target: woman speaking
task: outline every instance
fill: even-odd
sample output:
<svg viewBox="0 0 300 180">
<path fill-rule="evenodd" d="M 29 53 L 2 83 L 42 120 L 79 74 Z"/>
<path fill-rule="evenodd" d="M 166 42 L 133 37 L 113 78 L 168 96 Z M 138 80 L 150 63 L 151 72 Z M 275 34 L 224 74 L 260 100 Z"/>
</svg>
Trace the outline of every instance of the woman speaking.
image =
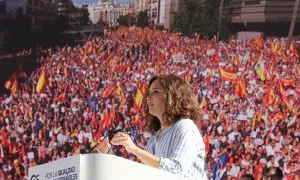
<svg viewBox="0 0 300 180">
<path fill-rule="evenodd" d="M 204 170 L 204 166 L 205 146 L 201 135 L 195 123 L 201 119 L 201 111 L 197 100 L 194 94 L 185 81 L 176 75 L 154 76 L 150 81 L 145 95 L 144 104 L 144 109 L 146 117 L 148 131 L 153 132 L 148 142 L 145 150 L 142 149 L 135 145 L 129 135 L 125 133 L 117 132 L 109 143 L 108 137 L 101 141 L 96 149 L 99 152 L 107 152 L 111 145 L 122 145 L 129 152 L 137 156 L 144 164 L 186 177 L 191 180 L 207 179 Z"/>
</svg>

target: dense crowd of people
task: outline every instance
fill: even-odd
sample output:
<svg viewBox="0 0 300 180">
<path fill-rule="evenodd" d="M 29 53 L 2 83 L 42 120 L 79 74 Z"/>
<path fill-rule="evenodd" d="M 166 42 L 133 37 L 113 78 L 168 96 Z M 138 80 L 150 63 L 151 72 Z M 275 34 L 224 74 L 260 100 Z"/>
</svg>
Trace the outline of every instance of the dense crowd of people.
<svg viewBox="0 0 300 180">
<path fill-rule="evenodd" d="M 285 180 L 299 179 L 300 169 L 299 155 L 300 117 L 300 66 L 297 48 L 299 42 L 293 42 L 291 46 L 286 47 L 286 38 L 268 40 L 256 39 L 245 41 L 231 39 L 226 42 L 202 37 L 198 34 L 188 37 L 180 34 L 146 28 L 129 28 L 121 27 L 116 30 L 105 32 L 104 37 L 96 38 L 75 47 L 52 48 L 44 50 L 48 55 L 38 59 L 41 65 L 34 73 L 19 77 L 15 74 L 7 88 L 13 89 L 11 94 L 0 96 L 0 179 L 26 179 L 28 175 L 28 168 L 34 166 L 81 153 L 91 153 L 92 148 L 98 138 L 107 135 L 115 129 L 127 129 L 137 145 L 144 148 L 151 134 L 144 129 L 146 123 L 141 110 L 145 84 L 153 75 L 173 73 L 183 77 L 195 91 L 201 104 L 203 116 L 197 125 L 206 145 L 206 172 L 209 179 L 238 179 L 247 173 L 258 179 L 267 176 L 271 167 L 280 169 Z M 114 147 L 115 154 L 136 161 L 140 161 L 121 147 Z"/>
</svg>

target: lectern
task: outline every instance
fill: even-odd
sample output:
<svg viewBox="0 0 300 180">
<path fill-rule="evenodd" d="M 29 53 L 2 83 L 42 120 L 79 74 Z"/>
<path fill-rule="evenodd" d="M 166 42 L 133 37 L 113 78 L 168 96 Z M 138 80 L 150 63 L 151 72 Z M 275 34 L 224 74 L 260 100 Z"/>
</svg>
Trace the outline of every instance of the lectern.
<svg viewBox="0 0 300 180">
<path fill-rule="evenodd" d="M 158 169 L 139 163 L 120 157 L 108 154 L 101 154 L 81 154 L 69 157 L 45 164 L 34 167 L 29 168 L 28 180 L 188 180 L 178 175 L 177 175 Z"/>
</svg>

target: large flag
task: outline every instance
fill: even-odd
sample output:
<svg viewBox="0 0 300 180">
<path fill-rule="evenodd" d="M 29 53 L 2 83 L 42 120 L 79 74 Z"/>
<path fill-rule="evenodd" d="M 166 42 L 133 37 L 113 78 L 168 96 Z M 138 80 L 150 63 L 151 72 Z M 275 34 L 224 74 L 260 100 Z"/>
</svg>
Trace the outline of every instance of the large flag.
<svg viewBox="0 0 300 180">
<path fill-rule="evenodd" d="M 138 86 L 137 91 L 135 96 L 134 105 L 135 109 L 136 109 L 141 112 L 142 112 L 142 105 L 143 99 L 145 92 L 145 87 L 143 83 L 140 83 L 139 88 Z"/>
<path fill-rule="evenodd" d="M 45 67 L 42 71 L 37 84 L 36 87 L 36 92 L 39 94 L 41 94 L 45 88 L 46 87 L 47 79 L 46 75 L 46 71 Z"/>
<path fill-rule="evenodd" d="M 265 97 L 265 103 L 268 105 L 275 105 L 276 101 L 276 96 L 272 88 L 272 87 L 271 85 L 268 89 L 267 93 Z"/>
<path fill-rule="evenodd" d="M 237 72 L 234 70 L 230 70 L 220 67 L 219 66 L 220 75 L 221 73 L 221 78 L 225 80 L 229 80 L 233 81 L 237 80 Z"/>
<path fill-rule="evenodd" d="M 247 97 L 246 86 L 246 84 L 244 80 L 238 80 L 236 84 L 235 93 L 236 96 L 244 98 Z"/>
<path fill-rule="evenodd" d="M 257 74 L 261 80 L 261 81 L 265 81 L 266 80 L 266 76 L 267 72 L 265 67 L 263 63 L 261 62 L 260 62 L 256 65 L 255 70 Z"/>
</svg>

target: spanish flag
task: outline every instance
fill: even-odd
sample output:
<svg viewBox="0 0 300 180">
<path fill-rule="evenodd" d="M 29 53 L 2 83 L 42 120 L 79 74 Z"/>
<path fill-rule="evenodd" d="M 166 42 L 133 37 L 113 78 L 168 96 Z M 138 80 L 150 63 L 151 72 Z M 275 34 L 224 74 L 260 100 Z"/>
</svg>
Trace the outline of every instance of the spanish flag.
<svg viewBox="0 0 300 180">
<path fill-rule="evenodd" d="M 246 86 L 246 84 L 244 80 L 238 80 L 236 84 L 235 94 L 236 96 L 244 98 L 247 97 Z"/>
<path fill-rule="evenodd" d="M 278 52 L 278 47 L 279 49 L 278 44 L 279 43 L 275 43 L 275 46 L 273 42 L 270 43 L 271 51 L 271 56 L 276 56 Z"/>
<path fill-rule="evenodd" d="M 238 66 L 240 63 L 239 59 L 236 55 L 233 59 L 233 65 Z"/>
<path fill-rule="evenodd" d="M 118 85 L 116 90 L 116 94 L 120 97 L 121 104 L 124 104 L 122 105 L 126 104 L 126 100 L 127 101 L 122 87 L 119 85 Z"/>
<path fill-rule="evenodd" d="M 299 56 L 297 49 L 295 47 L 294 43 L 291 43 L 289 49 L 296 57 L 300 57 Z"/>
<path fill-rule="evenodd" d="M 107 98 L 115 89 L 116 87 L 113 85 L 112 85 L 106 89 L 103 93 L 102 96 L 103 98 Z"/>
<path fill-rule="evenodd" d="M 267 93 L 265 97 L 265 101 L 267 105 L 275 105 L 276 101 L 276 96 L 271 86 L 268 88 L 268 89 Z"/>
<path fill-rule="evenodd" d="M 134 108 L 141 112 L 142 110 L 142 105 L 143 99 L 145 92 L 145 87 L 143 83 L 141 83 L 137 89 L 137 91 L 135 97 L 134 104 Z"/>
<path fill-rule="evenodd" d="M 221 78 L 225 80 L 236 81 L 237 79 L 237 72 L 234 70 L 228 70 L 224 68 L 220 67 L 219 66 L 220 75 L 221 73 Z"/>
<path fill-rule="evenodd" d="M 274 118 L 276 121 L 281 120 L 285 118 L 286 118 L 286 114 L 280 113 L 276 113 L 274 116 Z"/>
<path fill-rule="evenodd" d="M 46 69 L 44 68 L 41 73 L 40 77 L 36 86 L 36 92 L 39 94 L 41 94 L 46 86 L 47 80 L 46 73 Z"/>
<path fill-rule="evenodd" d="M 282 87 L 281 83 L 280 85 L 280 95 L 282 100 L 286 105 L 289 110 L 292 110 L 292 106 L 290 104 L 287 96 L 283 88 Z"/>
</svg>

